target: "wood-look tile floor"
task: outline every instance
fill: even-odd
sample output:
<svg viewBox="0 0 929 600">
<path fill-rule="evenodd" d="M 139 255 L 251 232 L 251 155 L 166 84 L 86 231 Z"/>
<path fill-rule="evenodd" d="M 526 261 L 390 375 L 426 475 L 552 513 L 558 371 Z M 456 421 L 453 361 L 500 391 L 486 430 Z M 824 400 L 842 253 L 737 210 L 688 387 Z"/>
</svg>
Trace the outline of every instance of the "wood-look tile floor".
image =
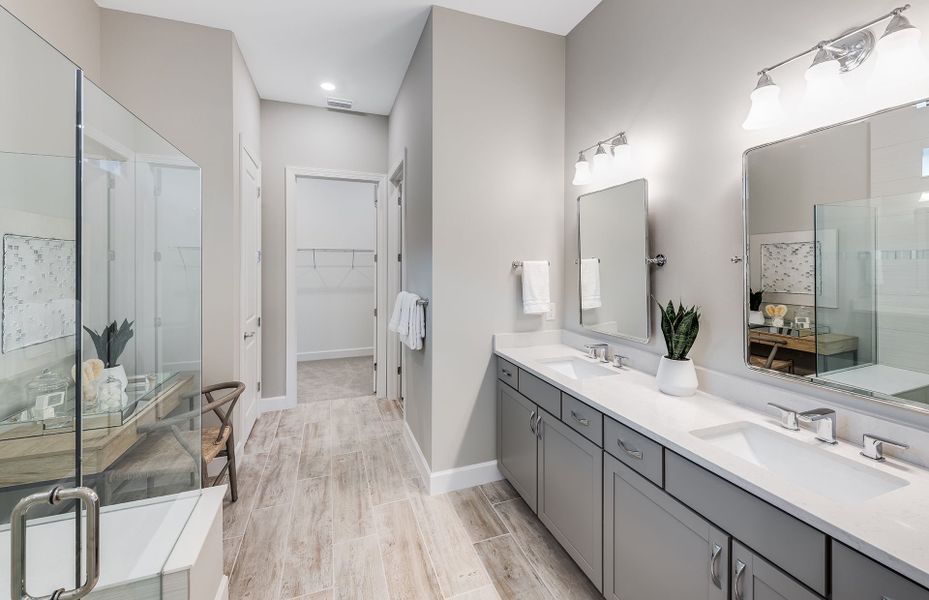
<svg viewBox="0 0 929 600">
<path fill-rule="evenodd" d="M 600 595 L 507 482 L 502 481 L 434 497 L 426 495 L 402 436 L 402 412 L 396 402 L 360 397 L 306 403 L 289 410 L 261 415 L 240 462 L 240 500 L 224 509 L 224 569 L 230 576 L 230 600 L 403 600 L 450 599 L 463 600 L 602 599 Z"/>
</svg>

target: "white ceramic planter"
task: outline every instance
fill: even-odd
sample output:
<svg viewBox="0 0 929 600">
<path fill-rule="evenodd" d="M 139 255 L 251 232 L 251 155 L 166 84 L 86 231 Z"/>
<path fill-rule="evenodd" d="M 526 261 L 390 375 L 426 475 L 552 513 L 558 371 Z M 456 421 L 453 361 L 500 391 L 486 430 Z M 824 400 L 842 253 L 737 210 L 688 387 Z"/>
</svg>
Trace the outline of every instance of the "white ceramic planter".
<svg viewBox="0 0 929 600">
<path fill-rule="evenodd" d="M 690 359 L 682 360 L 673 360 L 662 355 L 656 377 L 659 390 L 669 395 L 685 397 L 691 396 L 697 391 L 698 383 L 694 364 Z"/>
<path fill-rule="evenodd" d="M 761 311 L 750 311 L 748 321 L 750 324 L 754 324 L 763 325 L 765 322 L 765 317 Z"/>
<path fill-rule="evenodd" d="M 121 381 L 122 385 L 122 391 L 125 392 L 128 384 L 128 379 L 124 368 L 122 365 L 118 365 L 110 368 L 105 368 L 102 372 L 100 380 L 104 381 L 109 377 L 113 377 Z"/>
</svg>

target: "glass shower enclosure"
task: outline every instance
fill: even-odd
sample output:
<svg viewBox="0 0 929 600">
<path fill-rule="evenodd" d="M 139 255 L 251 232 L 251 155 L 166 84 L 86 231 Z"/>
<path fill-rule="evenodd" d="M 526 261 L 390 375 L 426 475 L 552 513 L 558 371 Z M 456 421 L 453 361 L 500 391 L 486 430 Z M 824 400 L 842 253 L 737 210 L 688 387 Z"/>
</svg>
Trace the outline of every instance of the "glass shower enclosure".
<svg viewBox="0 0 929 600">
<path fill-rule="evenodd" d="M 200 169 L 196 164 L 85 77 L 80 69 L 15 18 L 0 8 L 0 70 L 5 90 L 0 96 L 0 248 L 2 255 L 0 318 L 0 598 L 89 597 L 160 598 L 162 569 L 198 499 L 201 486 L 200 425 Z"/>
</svg>

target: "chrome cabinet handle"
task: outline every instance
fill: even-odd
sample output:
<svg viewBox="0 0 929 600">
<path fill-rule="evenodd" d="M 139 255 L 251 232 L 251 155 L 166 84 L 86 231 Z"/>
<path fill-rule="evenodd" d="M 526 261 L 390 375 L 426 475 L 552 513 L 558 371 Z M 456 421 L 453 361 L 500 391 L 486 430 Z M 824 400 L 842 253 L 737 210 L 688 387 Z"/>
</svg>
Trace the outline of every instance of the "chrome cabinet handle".
<svg viewBox="0 0 929 600">
<path fill-rule="evenodd" d="M 573 409 L 570 412 L 572 418 L 583 426 L 589 426 L 590 423 L 588 419 L 580 417 Z"/>
<path fill-rule="evenodd" d="M 512 373 L 508 370 L 504 368 L 501 368 L 502 373 L 508 377 L 512 377 Z"/>
<path fill-rule="evenodd" d="M 21 499 L 11 511 L 11 597 L 16 600 L 78 600 L 90 594 L 99 579 L 99 520 L 100 504 L 98 495 L 90 488 L 82 487 L 64 489 L 56 487 L 49 492 L 33 494 Z M 78 500 L 86 507 L 85 546 L 84 550 L 86 578 L 84 582 L 79 588 L 68 590 L 60 588 L 48 596 L 34 597 L 26 592 L 26 532 L 27 514 L 30 508 L 37 504 L 46 504 L 57 505 L 66 500 Z"/>
<path fill-rule="evenodd" d="M 719 573 L 719 564 L 722 547 L 718 544 L 714 544 L 711 554 L 710 561 L 709 570 L 712 582 L 718 589 L 722 589 L 722 585 Z"/>
<path fill-rule="evenodd" d="M 628 455 L 633 458 L 639 460 L 643 460 L 644 456 L 643 452 L 637 449 L 628 447 L 621 438 L 617 438 L 617 443 L 622 450 Z"/>
<path fill-rule="evenodd" d="M 535 426 L 537 438 L 540 439 L 542 438 L 542 427 L 541 427 L 543 419 L 541 411 L 536 419 L 536 423 Z"/>
<path fill-rule="evenodd" d="M 537 435 L 537 433 L 535 425 L 535 420 L 536 412 L 534 409 L 530 414 L 529 422 L 529 426 L 531 431 L 534 435 Z"/>
<path fill-rule="evenodd" d="M 744 600 L 743 591 L 743 585 L 744 573 L 746 566 L 746 564 L 740 560 L 736 560 L 734 590 L 735 600 Z"/>
</svg>

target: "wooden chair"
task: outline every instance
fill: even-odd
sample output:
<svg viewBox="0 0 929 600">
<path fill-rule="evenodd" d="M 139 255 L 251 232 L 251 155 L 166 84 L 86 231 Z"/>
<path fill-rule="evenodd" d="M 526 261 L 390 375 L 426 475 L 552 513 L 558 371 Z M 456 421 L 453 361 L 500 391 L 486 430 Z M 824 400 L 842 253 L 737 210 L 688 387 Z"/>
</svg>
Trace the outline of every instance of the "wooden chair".
<svg viewBox="0 0 929 600">
<path fill-rule="evenodd" d="M 201 473 L 203 487 L 210 487 L 207 466 L 217 458 L 222 457 L 226 458 L 226 463 L 214 479 L 212 485 L 220 483 L 225 475 L 229 476 L 231 499 L 234 503 L 238 499 L 234 428 L 231 419 L 234 408 L 239 398 L 245 390 L 245 384 L 241 382 L 226 382 L 204 387 L 200 392 L 207 402 L 201 404 L 201 415 L 212 411 L 220 421 L 220 426 L 201 427 L 201 456 L 202 466 Z M 226 392 L 218 398 L 214 397 L 215 392 Z"/>
<path fill-rule="evenodd" d="M 171 416 L 153 423 L 140 426 L 137 431 L 148 435 L 134 446 L 120 459 L 118 468 L 108 473 L 107 478 L 112 486 L 115 479 L 146 478 L 149 497 L 155 494 L 154 485 L 156 480 L 180 473 L 196 473 L 196 459 L 200 460 L 201 484 L 203 488 L 219 484 L 228 473 L 230 484 L 231 499 L 234 503 L 238 498 L 234 427 L 232 417 L 235 405 L 245 389 L 245 384 L 240 382 L 226 382 L 204 387 L 199 393 L 184 396 L 192 405 L 192 410 L 183 414 Z M 207 472 L 209 464 L 219 457 L 226 457 L 226 463 L 211 484 Z M 196 428 L 197 420 L 211 411 L 219 420 L 220 425 Z M 187 453 L 178 455 L 178 444 Z M 200 401 L 199 409 L 193 408 L 198 397 Z M 186 463 L 180 459 L 185 456 Z"/>
</svg>

